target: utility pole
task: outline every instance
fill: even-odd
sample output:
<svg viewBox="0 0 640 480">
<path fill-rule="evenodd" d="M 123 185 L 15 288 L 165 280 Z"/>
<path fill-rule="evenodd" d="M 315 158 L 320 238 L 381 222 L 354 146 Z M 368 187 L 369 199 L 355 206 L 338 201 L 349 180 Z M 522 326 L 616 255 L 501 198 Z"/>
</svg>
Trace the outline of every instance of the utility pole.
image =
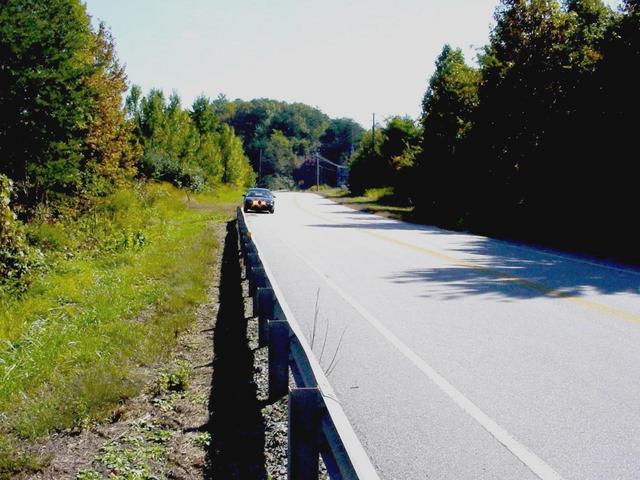
<svg viewBox="0 0 640 480">
<path fill-rule="evenodd" d="M 372 155 L 375 151 L 375 113 L 373 113 L 372 130 Z"/>
<path fill-rule="evenodd" d="M 260 149 L 259 152 L 259 176 L 258 185 L 262 184 L 261 183 L 262 171 L 262 149 Z"/>
<path fill-rule="evenodd" d="M 315 155 L 316 159 L 316 191 L 319 192 L 319 163 L 320 159 L 318 154 L 316 151 Z"/>
</svg>

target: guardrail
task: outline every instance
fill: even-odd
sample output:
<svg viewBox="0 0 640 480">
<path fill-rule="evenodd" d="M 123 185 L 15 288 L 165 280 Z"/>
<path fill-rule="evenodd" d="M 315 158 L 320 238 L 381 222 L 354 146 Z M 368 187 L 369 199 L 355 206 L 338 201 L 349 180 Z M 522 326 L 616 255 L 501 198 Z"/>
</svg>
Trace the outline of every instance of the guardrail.
<svg viewBox="0 0 640 480">
<path fill-rule="evenodd" d="M 321 454 L 331 479 L 360 480 L 380 480 L 347 418 L 328 381 L 279 289 L 268 266 L 261 257 L 258 248 L 247 227 L 244 214 L 239 207 L 237 215 L 241 249 L 249 282 L 249 291 L 253 298 L 254 316 L 258 317 L 259 346 L 268 348 L 269 398 L 274 401 L 288 395 L 289 414 L 288 449 L 288 479 L 293 480 L 317 480 L 319 472 L 319 458 Z M 289 371 L 291 371 L 296 387 L 289 389 Z"/>
</svg>

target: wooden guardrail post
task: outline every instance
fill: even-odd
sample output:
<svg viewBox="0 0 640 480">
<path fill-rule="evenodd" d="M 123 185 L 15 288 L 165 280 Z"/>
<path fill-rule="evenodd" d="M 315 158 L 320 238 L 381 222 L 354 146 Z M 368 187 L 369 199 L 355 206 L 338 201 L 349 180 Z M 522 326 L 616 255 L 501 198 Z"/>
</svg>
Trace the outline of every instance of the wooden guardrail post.
<svg viewBox="0 0 640 480">
<path fill-rule="evenodd" d="M 289 352 L 290 332 L 288 322 L 281 320 L 268 321 L 269 341 L 268 361 L 269 373 L 269 396 L 270 400 L 277 400 L 287 395 L 289 380 Z"/>
<path fill-rule="evenodd" d="M 251 296 L 255 299 L 256 291 L 258 287 L 264 287 L 268 286 L 268 282 L 264 268 L 255 265 L 250 268 L 251 274 L 249 280 L 249 292 Z"/>
<path fill-rule="evenodd" d="M 250 253 L 258 255 L 257 254 L 257 250 L 255 246 L 255 245 L 251 239 L 246 239 L 245 244 L 245 254 L 250 254 Z"/>
<path fill-rule="evenodd" d="M 247 279 L 249 276 L 250 271 L 253 266 L 259 266 L 259 258 L 257 254 L 253 253 L 247 253 L 245 256 L 245 267 L 247 274 Z"/>
<path fill-rule="evenodd" d="M 273 290 L 268 286 L 258 286 L 257 285 L 253 303 L 253 317 L 257 317 L 260 318 L 264 316 L 270 319 L 274 319 L 272 315 L 274 298 Z"/>
<path fill-rule="evenodd" d="M 269 341 L 269 332 L 268 321 L 275 318 L 273 314 L 274 312 L 274 305 L 276 301 L 274 293 L 271 288 L 258 288 L 258 302 L 259 306 L 258 319 L 258 343 L 259 347 L 267 346 Z"/>
<path fill-rule="evenodd" d="M 289 391 L 288 404 L 289 434 L 288 441 L 288 480 L 317 480 L 319 471 L 320 436 L 320 425 L 322 410 L 322 397 L 319 388 L 296 388 Z"/>
</svg>

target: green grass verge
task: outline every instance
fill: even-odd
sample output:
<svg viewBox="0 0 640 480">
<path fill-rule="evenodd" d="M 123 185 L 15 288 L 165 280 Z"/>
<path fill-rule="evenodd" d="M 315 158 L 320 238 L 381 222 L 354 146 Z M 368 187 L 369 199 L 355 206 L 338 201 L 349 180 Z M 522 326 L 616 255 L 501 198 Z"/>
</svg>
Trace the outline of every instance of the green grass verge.
<svg viewBox="0 0 640 480">
<path fill-rule="evenodd" d="M 238 191 L 223 187 L 210 194 L 186 197 L 185 193 L 167 185 L 155 184 L 118 192 L 100 203 L 92 214 L 67 222 L 38 222 L 28 226 L 30 239 L 44 250 L 47 271 L 34 280 L 25 294 L 18 299 L 8 293 L 0 294 L 0 463 L 0 478 L 8 478 L 17 470 L 33 468 L 42 460 L 25 453 L 29 444 L 53 431 L 82 427 L 95 420 L 108 417 L 117 402 L 138 392 L 145 381 L 140 367 L 157 361 L 169 352 L 177 336 L 194 318 L 196 306 L 206 299 L 208 273 L 215 260 L 213 250 L 220 247 L 212 231 L 214 223 L 228 221 L 241 197 Z"/>
</svg>

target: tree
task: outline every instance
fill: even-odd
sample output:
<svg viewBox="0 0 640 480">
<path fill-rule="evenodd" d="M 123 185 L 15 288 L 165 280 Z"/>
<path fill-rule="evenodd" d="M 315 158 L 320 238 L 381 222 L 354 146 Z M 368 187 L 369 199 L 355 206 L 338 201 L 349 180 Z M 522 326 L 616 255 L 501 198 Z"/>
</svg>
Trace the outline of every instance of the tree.
<svg viewBox="0 0 640 480">
<path fill-rule="evenodd" d="M 0 105 L 0 171 L 19 183 L 22 191 L 29 193 L 23 200 L 31 204 L 46 197 L 73 193 L 81 189 L 84 141 L 93 111 L 94 94 L 87 81 L 101 66 L 92 60 L 94 40 L 85 6 L 78 0 L 53 0 L 45 2 L 36 2 L 29 0 L 7 0 L 0 3 Z"/>
<path fill-rule="evenodd" d="M 255 175 L 244 152 L 241 139 L 235 135 L 234 129 L 224 124 L 221 130 L 220 135 L 220 145 L 224 161 L 224 167 L 223 182 L 241 187 L 248 187 L 254 184 L 255 180 Z"/>
<path fill-rule="evenodd" d="M 637 206 L 637 156 L 633 153 L 636 149 L 637 117 L 640 106 L 640 95 L 633 67 L 640 62 L 640 2 L 636 0 L 626 0 L 623 5 L 622 14 L 613 18 L 600 44 L 602 58 L 598 63 L 592 76 L 590 88 L 585 89 L 590 96 L 590 122 L 582 131 L 580 155 L 583 163 L 590 166 L 583 198 L 588 199 L 586 207 L 592 213 L 584 221 L 591 245 L 595 249 L 606 253 L 610 251 L 610 234 L 615 230 L 617 241 L 617 251 L 636 261 L 640 260 L 637 248 L 640 238 L 631 219 Z M 593 231 L 594 221 L 599 225 L 596 236 Z"/>
<path fill-rule="evenodd" d="M 356 195 L 361 195 L 369 188 L 391 186 L 392 184 L 393 172 L 389 163 L 382 156 L 380 150 L 383 140 L 383 136 L 381 131 L 378 127 L 374 132 L 368 131 L 364 133 L 359 147 L 350 159 L 349 164 L 349 184 L 351 192 Z"/>
<path fill-rule="evenodd" d="M 206 133 L 199 136 L 199 145 L 196 154 L 196 163 L 202 170 L 208 184 L 212 185 L 221 184 L 225 170 L 223 154 L 220 139 L 220 135 L 215 133 Z"/>
<path fill-rule="evenodd" d="M 332 161 L 341 165 L 345 164 L 358 147 L 364 133 L 364 129 L 356 122 L 348 118 L 331 119 L 329 125 L 320 138 L 320 152 L 323 156 Z"/>
<path fill-rule="evenodd" d="M 97 69 L 88 79 L 88 85 L 94 96 L 94 104 L 93 113 L 90 119 L 86 143 L 87 151 L 84 158 L 88 165 L 86 170 L 88 193 L 92 194 L 109 192 L 113 186 L 121 186 L 135 175 L 137 162 L 141 154 L 141 148 L 133 138 L 133 122 L 125 120 L 125 113 L 121 107 L 122 96 L 126 90 L 126 76 L 116 57 L 112 36 L 102 23 L 96 35 L 93 56 Z"/>
<path fill-rule="evenodd" d="M 219 125 L 218 115 L 207 97 L 202 95 L 195 99 L 192 105 L 190 113 L 191 119 L 198 130 L 200 134 L 211 133 L 215 132 L 218 129 Z"/>
<path fill-rule="evenodd" d="M 512 233 L 532 234 L 535 230 L 534 212 L 545 210 L 544 204 L 548 202 L 547 194 L 551 189 L 544 185 L 558 164 L 558 156 L 543 156 L 543 146 L 549 142 L 550 125 L 561 123 L 566 116 L 566 100 L 569 90 L 567 79 L 571 58 L 569 47 L 572 28 L 571 18 L 555 0 L 503 0 L 496 12 L 496 25 L 491 35 L 489 44 L 480 58 L 483 78 L 479 92 L 480 104 L 474 131 L 474 148 L 485 163 L 485 170 L 475 175 L 483 188 L 477 193 L 476 224 L 492 224 L 497 231 L 502 224 Z"/>
<path fill-rule="evenodd" d="M 125 104 L 128 116 L 136 123 L 136 133 L 144 149 L 140 170 L 146 177 L 168 181 L 180 186 L 197 190 L 223 182 L 238 186 L 248 186 L 254 183 L 254 175 L 244 152 L 242 141 L 229 125 L 221 124 L 212 105 L 206 97 L 202 96 L 196 99 L 190 111 L 183 110 L 179 96 L 174 92 L 166 101 L 163 92 L 153 89 L 145 97 L 141 96 L 140 88 L 134 86 Z"/>
<path fill-rule="evenodd" d="M 291 177 L 294 169 L 296 165 L 297 157 L 294 151 L 294 142 L 284 135 L 284 133 L 277 130 L 272 133 L 266 146 L 263 157 L 263 174 L 267 175 L 269 174 L 279 176 Z"/>
<path fill-rule="evenodd" d="M 422 115 L 420 121 L 423 129 L 421 143 L 422 151 L 418 156 L 414 170 L 412 191 L 412 196 L 421 215 L 437 223 L 452 224 L 458 222 L 463 214 L 460 195 L 464 195 L 464 190 L 469 187 L 468 183 L 460 180 L 468 173 L 459 171 L 463 164 L 461 150 L 472 125 L 472 120 L 478 106 L 478 90 L 481 76 L 478 70 L 467 65 L 461 50 L 445 45 L 436 62 L 436 70 L 431 78 L 422 103 Z"/>
</svg>

